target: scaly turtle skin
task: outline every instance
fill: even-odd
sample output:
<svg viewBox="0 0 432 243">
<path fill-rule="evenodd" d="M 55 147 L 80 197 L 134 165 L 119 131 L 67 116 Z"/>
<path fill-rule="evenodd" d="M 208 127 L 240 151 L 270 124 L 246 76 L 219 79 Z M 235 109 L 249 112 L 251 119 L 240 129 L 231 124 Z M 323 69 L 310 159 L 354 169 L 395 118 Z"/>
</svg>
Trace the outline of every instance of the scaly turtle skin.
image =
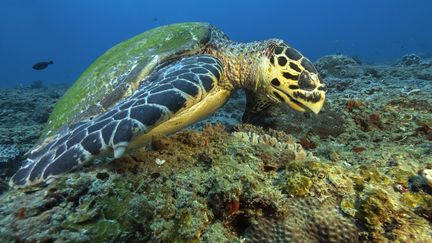
<svg viewBox="0 0 432 243">
<path fill-rule="evenodd" d="M 126 152 L 146 144 L 154 134 L 170 134 L 210 115 L 225 103 L 235 89 L 244 88 L 247 94 L 247 106 L 243 119 L 247 120 L 274 104 L 284 102 L 297 111 L 312 111 L 317 114 L 322 107 L 325 97 L 324 85 L 312 63 L 297 51 L 281 40 L 275 39 L 249 43 L 240 43 L 231 41 L 219 30 L 209 24 L 201 23 L 181 23 L 161 27 L 145 32 L 121 43 L 110 49 L 93 63 L 57 103 L 46 127 L 42 143 L 32 150 L 23 165 L 10 180 L 10 186 L 21 187 L 48 183 L 59 176 L 84 164 L 99 156 L 113 154 L 116 159 Z"/>
</svg>

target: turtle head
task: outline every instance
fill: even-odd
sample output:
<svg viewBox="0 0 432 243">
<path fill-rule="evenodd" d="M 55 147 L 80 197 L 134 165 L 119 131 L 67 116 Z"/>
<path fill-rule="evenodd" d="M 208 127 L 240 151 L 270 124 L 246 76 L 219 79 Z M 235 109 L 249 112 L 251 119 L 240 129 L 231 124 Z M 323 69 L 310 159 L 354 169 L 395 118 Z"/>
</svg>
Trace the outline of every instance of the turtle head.
<svg viewBox="0 0 432 243">
<path fill-rule="evenodd" d="M 261 63 L 261 72 L 264 91 L 269 98 L 277 102 L 282 102 L 286 103 L 295 110 L 303 112 L 310 111 L 318 113 L 322 107 L 325 99 L 325 89 L 322 80 L 313 64 L 309 60 L 296 50 L 283 42 L 280 42 L 269 46 L 267 53 Z"/>
</svg>

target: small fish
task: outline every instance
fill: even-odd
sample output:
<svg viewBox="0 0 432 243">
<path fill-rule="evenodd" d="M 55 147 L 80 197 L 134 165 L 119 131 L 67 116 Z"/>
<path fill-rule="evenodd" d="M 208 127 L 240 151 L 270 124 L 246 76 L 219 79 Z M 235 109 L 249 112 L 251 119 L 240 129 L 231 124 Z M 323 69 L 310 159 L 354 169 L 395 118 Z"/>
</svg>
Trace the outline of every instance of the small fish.
<svg viewBox="0 0 432 243">
<path fill-rule="evenodd" d="M 157 22 L 159 20 L 157 19 L 159 18 L 155 17 L 153 19 L 154 22 Z"/>
<path fill-rule="evenodd" d="M 53 61 L 47 61 L 49 62 L 44 61 L 46 62 L 41 62 L 35 63 L 32 67 L 33 69 L 38 70 L 42 70 L 48 67 L 49 64 L 53 64 Z"/>
</svg>

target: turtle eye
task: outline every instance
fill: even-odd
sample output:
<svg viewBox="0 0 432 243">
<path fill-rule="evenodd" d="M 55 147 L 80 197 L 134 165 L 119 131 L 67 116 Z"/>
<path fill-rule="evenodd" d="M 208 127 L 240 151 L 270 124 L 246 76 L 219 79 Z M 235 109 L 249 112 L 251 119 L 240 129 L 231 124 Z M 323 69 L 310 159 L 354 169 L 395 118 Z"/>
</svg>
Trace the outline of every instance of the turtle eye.
<svg viewBox="0 0 432 243">
<path fill-rule="evenodd" d="M 281 45 L 277 46 L 274 50 L 274 53 L 277 55 L 283 54 L 282 53 L 286 47 L 287 46 Z"/>
</svg>

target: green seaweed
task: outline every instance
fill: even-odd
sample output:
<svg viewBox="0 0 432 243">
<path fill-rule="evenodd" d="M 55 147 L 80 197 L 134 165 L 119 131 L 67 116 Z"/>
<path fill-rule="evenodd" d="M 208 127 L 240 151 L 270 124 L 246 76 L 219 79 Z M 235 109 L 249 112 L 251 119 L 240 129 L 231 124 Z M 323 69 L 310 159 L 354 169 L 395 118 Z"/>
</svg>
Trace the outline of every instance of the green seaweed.
<svg viewBox="0 0 432 243">
<path fill-rule="evenodd" d="M 313 184 L 312 180 L 309 177 L 296 173 L 294 175 L 290 175 L 287 179 L 286 186 L 286 190 L 289 195 L 292 195 L 297 197 L 300 196 L 306 196 L 309 192 Z"/>
<path fill-rule="evenodd" d="M 101 219 L 94 224 L 89 227 L 86 231 L 86 235 L 88 235 L 90 240 L 93 242 L 112 242 L 118 240 L 123 231 L 120 226 L 119 223 L 114 220 L 107 220 Z"/>
</svg>

